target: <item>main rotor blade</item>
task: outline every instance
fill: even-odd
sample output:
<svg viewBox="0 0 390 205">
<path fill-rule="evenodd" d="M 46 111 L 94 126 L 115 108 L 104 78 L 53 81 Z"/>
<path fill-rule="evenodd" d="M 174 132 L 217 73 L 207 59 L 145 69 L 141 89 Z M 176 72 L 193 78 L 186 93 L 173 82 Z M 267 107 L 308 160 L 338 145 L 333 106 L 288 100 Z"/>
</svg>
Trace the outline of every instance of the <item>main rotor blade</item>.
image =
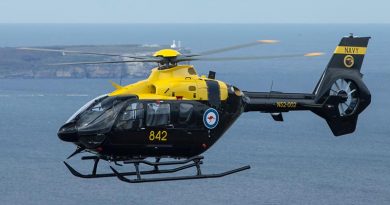
<svg viewBox="0 0 390 205">
<path fill-rule="evenodd" d="M 84 65 L 101 64 L 108 64 L 123 63 L 140 62 L 159 62 L 162 60 L 154 59 L 146 59 L 144 60 L 134 60 L 116 61 L 105 61 L 87 62 L 77 62 L 61 63 L 49 64 L 47 65 L 54 66 L 71 65 Z"/>
<path fill-rule="evenodd" d="M 16 49 L 23 50 L 33 51 L 52 52 L 58 52 L 63 54 L 63 55 L 67 53 L 79 54 L 86 55 L 95 55 L 104 56 L 121 57 L 125 57 L 137 59 L 144 59 L 145 57 L 136 56 L 132 56 L 117 54 L 104 53 L 92 52 L 77 51 L 71 50 L 50 49 L 44 48 L 37 48 L 21 47 L 23 48 L 18 48 Z"/>
<path fill-rule="evenodd" d="M 208 55 L 220 53 L 243 48 L 250 47 L 262 44 L 274 44 L 280 42 L 277 40 L 257 40 L 257 41 L 244 44 L 241 44 L 227 47 L 223 48 L 210 50 L 208 51 L 200 52 L 199 54 L 189 55 L 188 57 L 204 55 Z"/>
<path fill-rule="evenodd" d="M 324 55 L 324 53 L 316 52 L 315 53 L 297 54 L 278 55 L 262 56 L 256 56 L 236 57 L 219 57 L 213 58 L 205 57 L 185 58 L 178 59 L 178 62 L 183 61 L 191 61 L 195 60 L 200 61 L 231 61 L 250 60 L 254 60 L 273 59 L 284 58 L 303 57 L 314 57 Z"/>
</svg>

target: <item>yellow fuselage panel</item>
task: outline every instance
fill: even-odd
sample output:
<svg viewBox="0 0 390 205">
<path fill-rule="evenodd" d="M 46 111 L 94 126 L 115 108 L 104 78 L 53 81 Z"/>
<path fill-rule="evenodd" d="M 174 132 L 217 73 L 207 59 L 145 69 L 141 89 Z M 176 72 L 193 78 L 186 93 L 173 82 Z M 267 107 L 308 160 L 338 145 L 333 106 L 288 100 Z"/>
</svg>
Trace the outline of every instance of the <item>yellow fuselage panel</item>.
<svg viewBox="0 0 390 205">
<path fill-rule="evenodd" d="M 161 70 L 157 68 L 152 69 L 152 71 L 148 79 L 140 81 L 139 82 L 122 87 L 109 94 L 110 96 L 125 95 L 137 95 L 141 99 L 155 99 L 170 100 L 179 98 L 185 100 L 208 100 L 208 92 L 206 80 L 213 80 L 207 78 L 199 77 L 193 67 L 188 65 L 180 65 L 172 68 Z M 218 82 L 220 89 L 220 100 L 226 100 L 228 96 L 227 86 L 224 82 L 215 80 Z"/>
</svg>

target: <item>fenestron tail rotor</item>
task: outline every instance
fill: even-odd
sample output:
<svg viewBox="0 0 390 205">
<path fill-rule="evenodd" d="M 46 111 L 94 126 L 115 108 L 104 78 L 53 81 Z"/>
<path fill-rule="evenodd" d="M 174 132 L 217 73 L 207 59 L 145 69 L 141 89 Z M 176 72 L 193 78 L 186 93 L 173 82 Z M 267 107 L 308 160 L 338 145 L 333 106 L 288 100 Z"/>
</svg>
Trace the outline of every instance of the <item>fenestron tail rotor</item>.
<svg viewBox="0 0 390 205">
<path fill-rule="evenodd" d="M 359 98 L 358 97 L 358 89 L 355 83 L 350 80 L 344 79 L 337 79 L 333 84 L 330 90 L 329 96 L 342 96 L 344 100 L 338 104 L 338 108 L 340 116 L 347 116 L 353 113 L 356 109 L 358 105 Z"/>
</svg>

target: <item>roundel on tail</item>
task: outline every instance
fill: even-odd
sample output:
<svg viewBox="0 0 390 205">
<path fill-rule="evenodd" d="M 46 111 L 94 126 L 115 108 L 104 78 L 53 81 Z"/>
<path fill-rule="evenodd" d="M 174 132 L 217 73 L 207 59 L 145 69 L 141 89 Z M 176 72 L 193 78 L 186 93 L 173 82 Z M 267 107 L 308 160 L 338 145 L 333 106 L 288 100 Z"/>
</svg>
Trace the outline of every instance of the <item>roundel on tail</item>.
<svg viewBox="0 0 390 205">
<path fill-rule="evenodd" d="M 353 67 L 354 63 L 354 61 L 355 61 L 353 56 L 351 55 L 346 55 L 344 58 L 344 63 L 345 67 L 349 68 Z"/>
</svg>

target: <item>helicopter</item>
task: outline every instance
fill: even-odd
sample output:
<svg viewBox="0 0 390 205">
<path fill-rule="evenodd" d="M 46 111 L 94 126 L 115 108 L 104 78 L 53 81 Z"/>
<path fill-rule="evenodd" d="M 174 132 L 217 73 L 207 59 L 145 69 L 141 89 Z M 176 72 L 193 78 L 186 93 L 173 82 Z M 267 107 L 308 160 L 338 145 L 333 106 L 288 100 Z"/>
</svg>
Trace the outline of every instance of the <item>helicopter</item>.
<svg viewBox="0 0 390 205">
<path fill-rule="evenodd" d="M 199 76 L 194 66 L 180 63 L 201 60 L 207 61 L 222 60 L 240 60 L 285 58 L 302 56 L 311 57 L 321 55 L 321 53 L 311 53 L 295 55 L 219 58 L 204 57 L 209 55 L 260 44 L 272 44 L 278 42 L 274 40 L 262 40 L 251 43 L 203 52 L 198 54 L 183 54 L 173 49 L 165 49 L 157 51 L 151 56 L 126 56 L 131 60 L 113 61 L 60 63 L 54 65 L 71 65 L 138 62 L 156 62 L 158 67 L 153 68 L 148 78 L 132 84 L 124 86 L 112 82 L 115 91 L 95 98 L 88 102 L 70 117 L 60 128 L 57 135 L 63 141 L 72 143 L 78 147 L 67 159 L 83 152 L 91 154 L 80 159 L 85 160 L 94 160 L 91 174 L 82 174 L 65 161 L 65 165 L 74 176 L 85 178 L 93 178 L 116 177 L 123 182 L 134 183 L 212 178 L 221 177 L 249 169 L 249 165 L 216 174 L 203 174 L 201 168 L 204 157 L 200 155 L 214 145 L 244 112 L 258 112 L 270 114 L 275 121 L 283 121 L 283 113 L 294 111 L 310 111 L 326 120 L 334 136 L 346 135 L 355 131 L 358 117 L 371 102 L 371 94 L 362 80 L 361 68 L 370 37 L 356 37 L 352 35 L 342 38 L 312 93 L 254 92 L 241 90 L 237 87 L 216 79 L 215 71 L 210 71 L 208 76 Z M 120 165 L 133 165 L 136 171 L 120 172 L 111 165 L 109 173 L 98 173 L 97 170 L 100 159 Z M 92 55 L 125 56 L 112 54 L 35 48 L 20 48 L 26 50 L 46 51 Z M 179 176 L 175 173 L 195 167 L 196 174 Z M 170 174 L 173 176 L 163 177 L 158 174 Z M 141 170 L 141 165 L 151 169 Z"/>
</svg>

